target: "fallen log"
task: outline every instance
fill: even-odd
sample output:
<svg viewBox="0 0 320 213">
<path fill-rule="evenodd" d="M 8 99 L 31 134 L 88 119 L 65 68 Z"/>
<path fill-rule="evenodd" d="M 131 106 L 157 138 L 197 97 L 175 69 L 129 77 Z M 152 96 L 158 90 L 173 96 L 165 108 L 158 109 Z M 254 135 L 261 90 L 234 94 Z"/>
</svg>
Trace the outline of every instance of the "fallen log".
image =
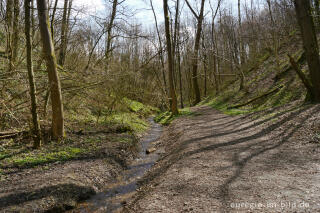
<svg viewBox="0 0 320 213">
<path fill-rule="evenodd" d="M 281 85 L 263 94 L 248 101 L 244 103 L 232 106 L 227 108 L 227 109 L 231 109 L 238 108 L 245 106 L 252 103 L 253 102 L 257 100 L 268 96 L 269 95 L 278 91 L 282 88 L 283 88 L 283 85 Z"/>
<path fill-rule="evenodd" d="M 27 131 L 7 131 L 5 132 L 0 132 L 0 136 L 4 136 L 9 135 L 23 133 Z"/>
<path fill-rule="evenodd" d="M 10 135 L 0 136 L 0 140 L 7 139 L 14 138 L 18 136 L 18 134 L 14 134 Z"/>
<path fill-rule="evenodd" d="M 23 131 L 13 131 L 9 132 L 11 131 L 4 132 L 0 132 L 0 140 L 14 138 L 22 134 L 25 134 L 29 132 L 25 130 Z"/>
</svg>

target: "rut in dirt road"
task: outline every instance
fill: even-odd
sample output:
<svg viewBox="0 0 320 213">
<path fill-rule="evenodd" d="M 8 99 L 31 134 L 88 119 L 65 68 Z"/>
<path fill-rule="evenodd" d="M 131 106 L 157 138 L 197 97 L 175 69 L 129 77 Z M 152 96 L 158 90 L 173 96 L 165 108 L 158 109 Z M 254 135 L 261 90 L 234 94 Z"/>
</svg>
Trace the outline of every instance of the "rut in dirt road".
<svg viewBox="0 0 320 213">
<path fill-rule="evenodd" d="M 167 153 L 143 180 L 144 185 L 133 203 L 126 208 L 128 212 L 179 212 L 183 211 L 198 212 L 266 212 L 313 212 L 320 211 L 320 176 L 319 145 L 309 142 L 305 136 L 310 126 L 318 119 L 320 110 L 319 106 L 292 108 L 280 111 L 275 114 L 268 113 L 257 121 L 245 116 L 229 116 L 207 107 L 201 107 L 193 109 L 200 115 L 193 117 L 187 117 L 176 120 L 167 130 L 161 141 L 161 146 L 166 147 Z"/>
</svg>

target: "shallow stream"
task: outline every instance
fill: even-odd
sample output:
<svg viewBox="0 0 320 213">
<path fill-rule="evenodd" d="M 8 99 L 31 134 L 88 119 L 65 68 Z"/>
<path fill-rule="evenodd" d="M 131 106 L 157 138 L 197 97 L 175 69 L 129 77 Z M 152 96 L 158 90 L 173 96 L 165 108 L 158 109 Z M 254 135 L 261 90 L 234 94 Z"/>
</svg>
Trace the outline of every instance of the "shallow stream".
<svg viewBox="0 0 320 213">
<path fill-rule="evenodd" d="M 162 126 L 154 122 L 151 117 L 149 120 L 151 127 L 147 134 L 140 140 L 141 150 L 139 154 L 137 159 L 132 162 L 132 163 L 122 176 L 104 191 L 99 193 L 95 195 L 85 202 L 80 204 L 77 208 L 71 211 L 72 212 L 90 213 L 93 212 L 115 212 L 119 211 L 122 207 L 124 203 L 130 200 L 138 187 L 137 182 L 155 163 L 159 156 L 156 152 L 146 154 L 146 150 L 152 147 L 152 143 L 158 140 L 162 132 Z"/>
</svg>

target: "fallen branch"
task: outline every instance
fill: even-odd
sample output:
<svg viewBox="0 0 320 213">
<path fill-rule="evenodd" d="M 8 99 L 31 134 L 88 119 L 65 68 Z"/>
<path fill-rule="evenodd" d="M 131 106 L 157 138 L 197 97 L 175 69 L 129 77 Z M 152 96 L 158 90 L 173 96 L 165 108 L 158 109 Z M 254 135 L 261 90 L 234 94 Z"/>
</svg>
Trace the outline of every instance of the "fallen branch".
<svg viewBox="0 0 320 213">
<path fill-rule="evenodd" d="M 22 134 L 28 132 L 26 131 L 9 131 L 5 132 L 0 132 L 0 136 L 4 136 L 16 134 Z"/>
<path fill-rule="evenodd" d="M 281 85 L 275 88 L 270 91 L 267 92 L 259 96 L 252 99 L 245 103 L 232 106 L 227 108 L 228 109 L 239 108 L 247 105 L 252 103 L 253 102 L 257 100 L 265 97 L 270 95 L 270 94 L 274 93 L 278 91 L 282 88 L 283 88 L 283 85 Z"/>
</svg>

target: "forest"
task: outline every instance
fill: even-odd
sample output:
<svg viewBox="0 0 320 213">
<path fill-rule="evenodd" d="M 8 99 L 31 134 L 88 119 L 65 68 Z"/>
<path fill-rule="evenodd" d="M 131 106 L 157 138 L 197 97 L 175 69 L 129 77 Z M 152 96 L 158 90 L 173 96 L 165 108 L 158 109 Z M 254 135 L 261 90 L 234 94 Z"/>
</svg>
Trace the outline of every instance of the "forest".
<svg viewBox="0 0 320 213">
<path fill-rule="evenodd" d="M 320 167 L 320 59 L 319 55 L 320 23 L 320 0 L 46 0 L 0 0 L 0 212 L 248 212 L 318 212 L 320 193 L 319 177 Z"/>
</svg>

